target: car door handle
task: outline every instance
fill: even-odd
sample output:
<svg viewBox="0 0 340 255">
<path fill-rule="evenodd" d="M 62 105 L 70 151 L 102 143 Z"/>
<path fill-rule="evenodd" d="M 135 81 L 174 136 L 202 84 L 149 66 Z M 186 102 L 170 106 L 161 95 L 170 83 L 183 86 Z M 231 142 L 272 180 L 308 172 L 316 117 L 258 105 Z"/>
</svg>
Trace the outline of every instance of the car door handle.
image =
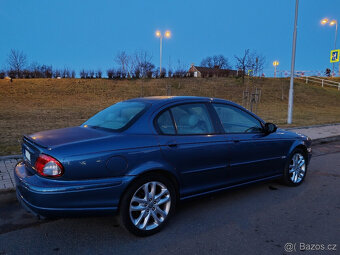
<svg viewBox="0 0 340 255">
<path fill-rule="evenodd" d="M 172 147 L 177 147 L 177 143 L 175 142 L 170 142 L 166 145 L 169 147 L 174 148 Z"/>
<path fill-rule="evenodd" d="M 239 143 L 241 141 L 239 140 L 233 140 L 234 143 Z"/>
</svg>

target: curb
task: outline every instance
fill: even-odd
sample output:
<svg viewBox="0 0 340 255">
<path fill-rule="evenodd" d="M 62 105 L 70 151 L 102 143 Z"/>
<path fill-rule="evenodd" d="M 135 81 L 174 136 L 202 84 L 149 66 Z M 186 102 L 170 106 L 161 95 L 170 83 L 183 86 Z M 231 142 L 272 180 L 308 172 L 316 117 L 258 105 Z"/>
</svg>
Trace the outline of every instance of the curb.
<svg viewBox="0 0 340 255">
<path fill-rule="evenodd" d="M 21 159 L 22 157 L 22 155 L 9 155 L 7 156 L 0 156 L 0 160 L 15 159 Z"/>
<path fill-rule="evenodd" d="M 331 124 L 320 124 L 309 126 L 299 126 L 293 127 L 281 128 L 286 130 L 299 129 L 307 129 L 312 128 L 323 127 L 332 126 L 336 126 L 340 125 L 340 123 L 335 123 Z"/>
<path fill-rule="evenodd" d="M 312 140 L 312 145 L 315 145 L 327 143 L 338 141 L 340 141 L 340 135 L 336 135 L 338 136 L 335 136 L 323 138 L 316 139 Z"/>
</svg>

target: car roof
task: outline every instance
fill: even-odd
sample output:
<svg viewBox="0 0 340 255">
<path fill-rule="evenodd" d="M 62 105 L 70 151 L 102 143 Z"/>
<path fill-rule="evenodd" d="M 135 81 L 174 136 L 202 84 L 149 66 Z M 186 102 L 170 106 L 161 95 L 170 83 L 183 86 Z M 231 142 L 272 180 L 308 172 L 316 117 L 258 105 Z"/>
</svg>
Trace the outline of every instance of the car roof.
<svg viewBox="0 0 340 255">
<path fill-rule="evenodd" d="M 227 102 L 233 104 L 235 104 L 233 102 L 226 100 L 222 99 L 205 97 L 189 96 L 151 96 L 149 97 L 145 97 L 130 99 L 126 101 L 138 101 L 148 103 L 150 103 L 154 105 L 164 105 L 168 103 L 177 102 L 181 102 L 185 101 L 192 102 L 198 101 L 203 102 L 213 102 L 211 101 L 218 102 Z"/>
<path fill-rule="evenodd" d="M 231 101 L 226 100 L 217 98 L 204 97 L 190 96 L 153 96 L 149 97 L 145 97 L 130 99 L 125 101 L 136 102 L 142 102 L 152 105 L 149 109 L 146 114 L 145 114 L 132 125 L 128 132 L 136 133 L 140 133 L 145 131 L 145 122 L 152 116 L 156 114 L 160 111 L 167 105 L 172 105 L 178 103 L 184 103 L 207 102 L 223 103 L 227 104 L 232 105 L 238 108 L 242 109 L 259 120 L 260 122 L 265 123 L 260 117 L 249 111 L 240 105 Z"/>
</svg>

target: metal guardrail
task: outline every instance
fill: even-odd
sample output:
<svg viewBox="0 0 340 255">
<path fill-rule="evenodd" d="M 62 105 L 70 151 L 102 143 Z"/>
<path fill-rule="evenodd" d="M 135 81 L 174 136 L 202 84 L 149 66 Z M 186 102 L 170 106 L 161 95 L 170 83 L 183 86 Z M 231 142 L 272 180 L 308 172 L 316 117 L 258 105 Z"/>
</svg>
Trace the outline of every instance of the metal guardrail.
<svg viewBox="0 0 340 255">
<path fill-rule="evenodd" d="M 299 76 L 301 77 L 295 77 L 299 79 L 305 80 L 306 84 L 308 84 L 308 82 L 312 82 L 316 83 L 321 84 L 322 87 L 326 86 L 337 87 L 340 92 L 340 82 L 333 81 L 326 79 L 322 79 L 322 78 L 307 76 L 303 77 Z"/>
</svg>

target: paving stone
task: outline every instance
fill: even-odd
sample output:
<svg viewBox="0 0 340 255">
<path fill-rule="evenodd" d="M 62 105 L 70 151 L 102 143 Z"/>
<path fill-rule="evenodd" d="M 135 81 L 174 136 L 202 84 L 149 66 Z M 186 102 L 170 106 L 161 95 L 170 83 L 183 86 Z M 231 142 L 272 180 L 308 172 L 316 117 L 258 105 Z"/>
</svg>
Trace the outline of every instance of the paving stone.
<svg viewBox="0 0 340 255">
<path fill-rule="evenodd" d="M 15 187 L 14 172 L 14 170 L 15 166 L 20 159 L 6 159 L 4 160 L 0 160 L 0 191 L 10 189 Z"/>
</svg>

